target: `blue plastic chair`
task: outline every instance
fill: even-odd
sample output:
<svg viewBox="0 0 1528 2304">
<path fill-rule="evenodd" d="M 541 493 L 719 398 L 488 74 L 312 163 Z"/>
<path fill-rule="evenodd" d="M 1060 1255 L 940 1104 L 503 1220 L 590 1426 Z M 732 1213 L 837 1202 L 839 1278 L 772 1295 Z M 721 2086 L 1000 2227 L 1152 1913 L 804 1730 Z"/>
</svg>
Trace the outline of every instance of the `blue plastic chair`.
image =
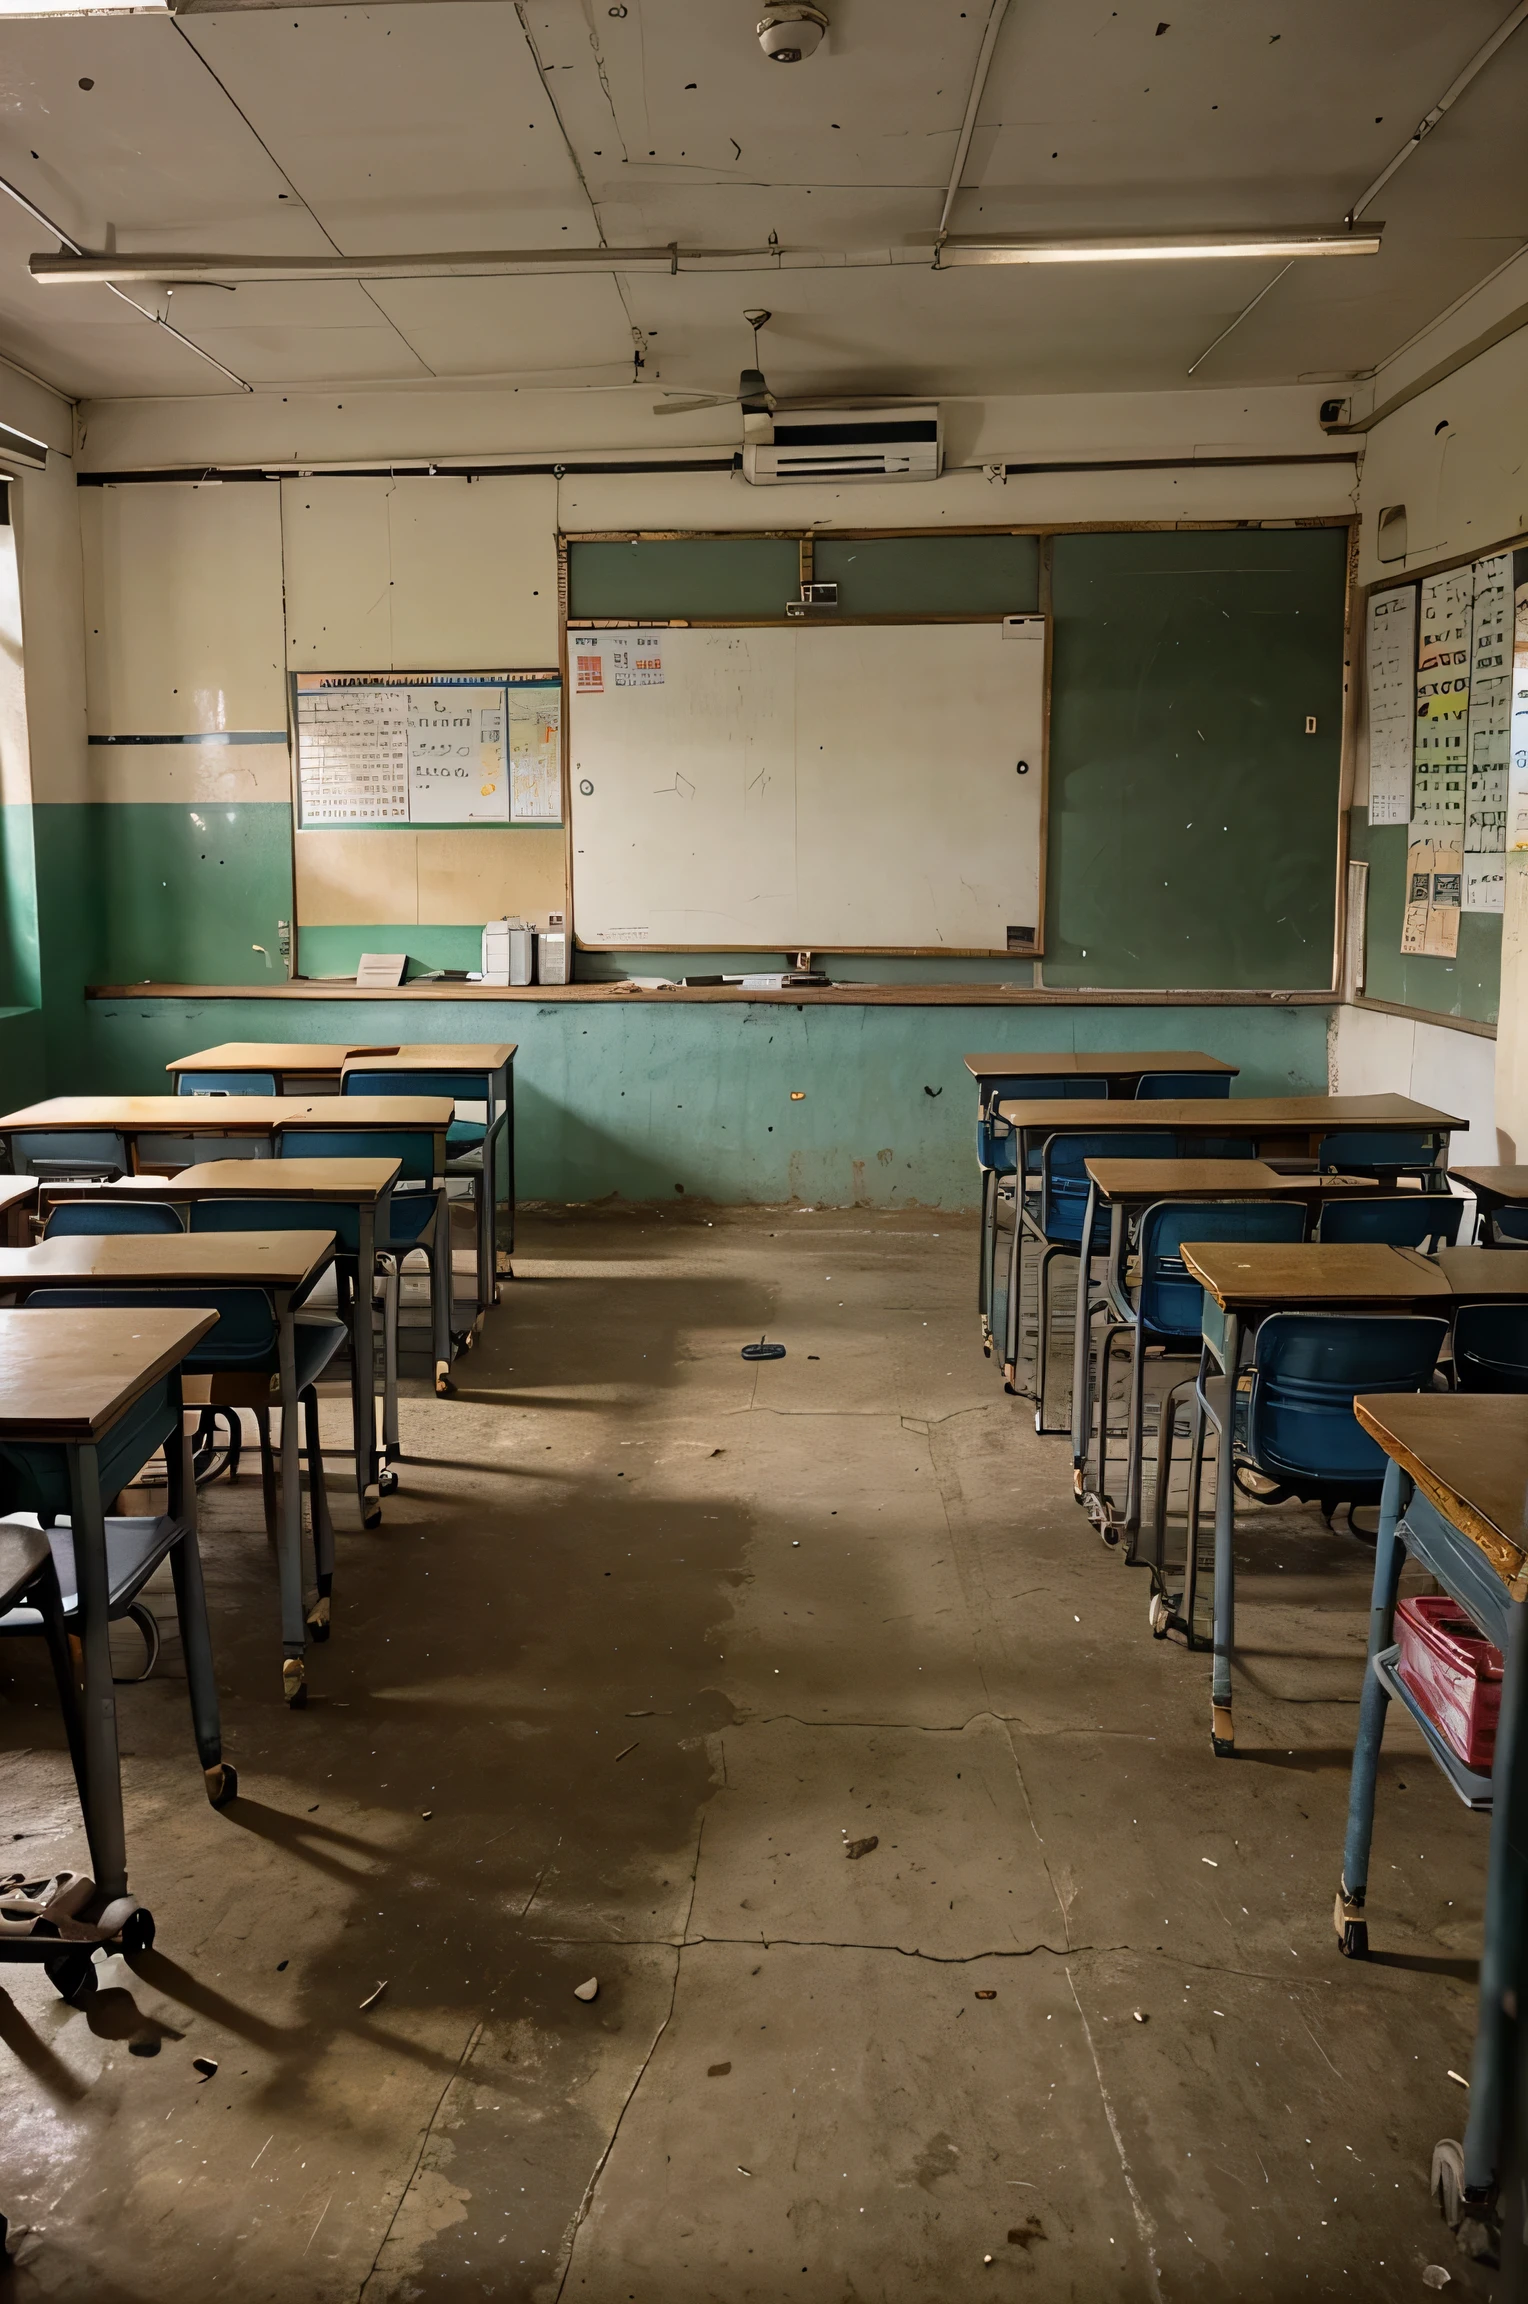
<svg viewBox="0 0 1528 2304">
<path fill-rule="evenodd" d="M 1448 1133 L 1440 1130 L 1388 1131 L 1353 1130 L 1338 1131 L 1321 1139 L 1318 1148 L 1318 1170 L 1323 1173 L 1358 1174 L 1389 1182 L 1407 1176 L 1431 1181 L 1447 1156 Z"/>
<path fill-rule="evenodd" d="M 401 1127 L 399 1131 L 288 1126 L 276 1132 L 277 1157 L 313 1159 L 397 1159 L 401 1165 L 389 1199 L 388 1229 L 375 1240 L 376 1257 L 385 1277 L 384 1326 L 387 1401 L 395 1403 L 400 1273 L 405 1258 L 417 1249 L 428 1257 L 431 1277 L 432 1341 L 436 1393 L 450 1388 L 452 1280 L 449 1207 L 444 1182 L 434 1175 L 435 1137 L 433 1130 Z M 354 1212 L 348 1227 L 335 1227 L 339 1237 L 355 1243 Z M 356 1275 L 356 1286 L 368 1287 L 371 1275 Z M 339 1281 L 348 1284 L 349 1276 L 341 1266 Z"/>
<path fill-rule="evenodd" d="M 1449 1192 L 1405 1192 L 1374 1200 L 1335 1201 L 1322 1208 L 1317 1237 L 1324 1243 L 1376 1242 L 1417 1249 L 1425 1253 L 1456 1244 L 1464 1205 L 1461 1198 Z"/>
<path fill-rule="evenodd" d="M 1528 1247 L 1528 1206 L 1515 1205 L 1497 1208 L 1489 1222 L 1490 1245 L 1506 1248 Z"/>
<path fill-rule="evenodd" d="M 392 1070 L 345 1071 L 341 1093 L 374 1096 L 449 1096 L 458 1109 L 447 1130 L 445 1177 L 449 1181 L 465 1181 L 469 1187 L 477 1240 L 478 1312 L 480 1319 L 497 1300 L 496 1269 L 496 1222 L 501 1156 L 507 1142 L 511 1109 L 508 1101 L 494 1109 L 492 1077 L 481 1071 L 450 1072 L 422 1065 Z M 484 1118 L 464 1118 L 459 1112 L 463 1103 L 481 1105 Z"/>
<path fill-rule="evenodd" d="M 218 1405 L 252 1408 L 260 1426 L 266 1534 L 281 1546 L 275 1508 L 276 1493 L 269 1434 L 269 1408 L 289 1405 L 280 1391 L 279 1323 L 268 1294 L 262 1288 L 195 1284 L 109 1290 L 62 1286 L 35 1289 L 26 1300 L 27 1308 L 146 1307 L 186 1306 L 217 1311 L 217 1322 L 181 1361 L 181 1376 L 213 1379 Z M 307 1633 L 319 1642 L 328 1638 L 335 1542 L 325 1486 L 316 1386 L 347 1334 L 340 1322 L 307 1316 L 294 1321 L 293 1340 L 295 1392 L 304 1416 L 304 1451 L 308 1473 L 317 1598 L 307 1617 Z M 284 1633 L 290 1647 L 301 1624 L 300 1556 L 282 1559 L 284 1588 L 290 1575 L 297 1584 Z M 103 1461 L 103 1491 L 108 1477 Z"/>
<path fill-rule="evenodd" d="M 990 1356 L 993 1336 L 1006 1332 L 1006 1295 L 998 1276 L 998 1218 L 1003 1200 L 1016 1198 L 1004 1181 L 1014 1179 L 1017 1165 L 1017 1134 L 999 1116 L 999 1106 L 1006 1101 L 1060 1102 L 1108 1098 L 1108 1082 L 1102 1077 L 1059 1079 L 1053 1077 L 1007 1076 L 988 1080 L 986 1103 L 979 1109 L 977 1125 L 977 1156 L 982 1188 L 978 1302 L 985 1352 Z M 1039 1176 L 1039 1149 L 1030 1148 L 1025 1178 Z"/>
<path fill-rule="evenodd" d="M 1455 1387 L 1463 1392 L 1528 1393 L 1528 1304 L 1461 1304 L 1454 1317 L 1453 1358 Z"/>
<path fill-rule="evenodd" d="M 1200 1356 L 1204 1298 L 1202 1285 L 1190 1274 L 1181 1254 L 1183 1242 L 1302 1241 L 1306 1232 L 1306 1208 L 1297 1200 L 1218 1200 L 1201 1202 L 1159 1201 L 1141 1212 L 1136 1239 L 1138 1278 L 1128 1296 L 1110 1295 L 1099 1357 L 1099 1493 L 1107 1507 L 1107 1451 L 1110 1356 L 1119 1336 L 1130 1336 L 1132 1348 L 1127 1439 L 1127 1494 L 1123 1519 L 1110 1518 L 1104 1532 L 1108 1541 L 1124 1539 L 1131 1559 L 1142 1518 L 1145 1354 L 1155 1347 L 1169 1357 Z M 1179 1400 L 1194 1382 L 1190 1377 L 1168 1390 L 1159 1413 L 1154 1561 L 1160 1564 L 1174 1424 Z"/>
<path fill-rule="evenodd" d="M 1084 1166 L 1092 1158 L 1136 1160 L 1173 1158 L 1176 1149 L 1174 1137 L 1167 1131 L 1142 1130 L 1122 1132 L 1058 1132 L 1047 1138 L 1042 1151 L 1041 1184 L 1038 1212 L 1023 1210 L 1016 1226 L 1008 1325 L 1016 1360 L 1018 1295 L 1021 1270 L 1017 1246 L 1026 1228 L 1041 1246 L 1038 1285 L 1036 1401 L 1036 1430 L 1049 1431 L 1045 1418 L 1050 1316 L 1049 1282 L 1051 1265 L 1059 1255 L 1079 1259 L 1078 1289 L 1087 1290 L 1091 1259 L 1108 1251 L 1111 1223 L 1109 1213 L 1101 1208 L 1095 1215 L 1091 1239 L 1084 1245 L 1083 1234 L 1091 1188 Z"/>
<path fill-rule="evenodd" d="M 126 1138 L 119 1131 L 86 1129 L 53 1130 L 20 1129 L 10 1134 L 12 1172 L 33 1174 L 52 1181 L 116 1181 L 132 1171 Z"/>
<path fill-rule="evenodd" d="M 1229 1099 L 1233 1076 L 1228 1073 L 1176 1072 L 1144 1073 L 1137 1084 L 1136 1094 L 1138 1098 L 1163 1100 L 1210 1099 Z"/>
<path fill-rule="evenodd" d="M 1184 1630 L 1193 1627 L 1198 1573 L 1199 1476 L 1206 1425 L 1215 1429 L 1225 1459 L 1217 1466 L 1213 1585 L 1212 1745 L 1218 1756 L 1233 1752 L 1231 1657 L 1234 1645 L 1235 1496 L 1248 1472 L 1271 1484 L 1255 1500 L 1272 1505 L 1294 1497 L 1317 1503 L 1328 1522 L 1337 1506 L 1378 1503 L 1389 1459 L 1352 1414 L 1356 1394 L 1416 1393 L 1430 1386 L 1449 1323 L 1430 1316 L 1295 1312 L 1268 1314 L 1256 1329 L 1250 1374 L 1234 1370 L 1210 1377 L 1207 1352 L 1196 1387 L 1184 1596 L 1181 1619 L 1167 1603 L 1153 1605 L 1152 1625 L 1161 1636 L 1176 1621 Z"/>
<path fill-rule="evenodd" d="M 137 1199 L 62 1202 L 53 1206 L 44 1228 L 44 1237 L 138 1235 L 181 1233 L 184 1228 L 178 1208 L 165 1203 Z"/>
<path fill-rule="evenodd" d="M 176 1074 L 176 1094 L 184 1096 L 257 1096 L 274 1097 L 279 1093 L 274 1073 L 255 1071 L 214 1070 Z"/>
</svg>

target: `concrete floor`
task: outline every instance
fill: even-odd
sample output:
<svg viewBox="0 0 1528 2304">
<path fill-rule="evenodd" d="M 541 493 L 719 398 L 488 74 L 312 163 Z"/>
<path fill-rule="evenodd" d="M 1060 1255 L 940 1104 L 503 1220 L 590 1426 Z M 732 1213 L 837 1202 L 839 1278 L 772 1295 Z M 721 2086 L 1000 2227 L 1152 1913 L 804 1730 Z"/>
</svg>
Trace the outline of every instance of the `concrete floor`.
<svg viewBox="0 0 1528 2304">
<path fill-rule="evenodd" d="M 1104 1550 L 1070 1499 L 1069 1454 L 1000 1389 L 975 1332 L 972 1226 L 949 1216 L 786 1210 L 544 1214 L 525 1223 L 515 1281 L 450 1399 L 405 1401 L 403 1482 L 381 1532 L 362 1534 L 335 1462 L 340 1548 L 333 1642 L 313 1656 L 311 1708 L 287 1714 L 256 1480 L 204 1493 L 204 1538 L 228 1734 L 244 1796 L 222 1816 L 203 1803 L 172 1638 L 157 1677 L 121 1698 L 133 1880 L 159 1920 L 155 1952 L 106 1964 L 94 2003 L 73 2011 L 33 1969 L 6 1969 L 0 2001 L 0 2192 L 14 2222 L 13 2296 L 106 2304 L 494 2298 L 515 2304 L 930 2304 L 970 2296 L 1066 2299 L 1403 2298 L 1439 2263 L 1462 2298 L 1490 2294 L 1491 2278 L 1456 2253 L 1426 2195 L 1431 2145 L 1463 2122 L 1486 1840 L 1400 1724 L 1387 1742 L 1371 1898 L 1375 1960 L 1343 1964 L 1331 1936 L 1371 1556 L 1301 1512 L 1247 1516 L 1236 1760 L 1210 1756 L 1207 1659 L 1147 1637 L 1145 1576 Z M 0 1789 L 13 1862 L 34 1870 L 85 1860 L 41 1655 L 15 1642 L 0 1657 Z M 738 1348 L 767 1331 L 790 1356 L 752 1366 Z"/>
</svg>

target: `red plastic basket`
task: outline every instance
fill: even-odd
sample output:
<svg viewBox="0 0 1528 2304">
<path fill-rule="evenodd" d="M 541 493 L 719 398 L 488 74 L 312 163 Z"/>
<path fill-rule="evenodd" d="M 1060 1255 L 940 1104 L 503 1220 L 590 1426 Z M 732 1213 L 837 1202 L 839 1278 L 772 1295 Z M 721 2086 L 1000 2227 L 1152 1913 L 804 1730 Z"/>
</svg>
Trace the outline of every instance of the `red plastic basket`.
<svg viewBox="0 0 1528 2304">
<path fill-rule="evenodd" d="M 1478 1630 L 1457 1603 L 1445 1596 L 1422 1596 L 1400 1600 L 1395 1615 L 1399 1675 L 1456 1756 L 1475 1772 L 1488 1773 L 1492 1765 L 1501 1697 L 1502 1655 Z"/>
</svg>

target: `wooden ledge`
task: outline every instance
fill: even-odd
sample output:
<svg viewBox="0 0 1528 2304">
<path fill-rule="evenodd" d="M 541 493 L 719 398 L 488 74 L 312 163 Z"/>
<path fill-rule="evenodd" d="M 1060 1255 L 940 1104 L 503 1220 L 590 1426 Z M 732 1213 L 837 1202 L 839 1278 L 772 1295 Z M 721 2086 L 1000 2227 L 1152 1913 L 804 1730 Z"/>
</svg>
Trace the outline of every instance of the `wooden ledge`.
<svg viewBox="0 0 1528 2304">
<path fill-rule="evenodd" d="M 598 983 L 520 987 L 426 983 L 395 988 L 358 990 L 353 984 L 298 980 L 271 985 L 146 983 L 86 988 L 86 1000 L 126 1002 L 149 1000 L 290 1000 L 395 1003 L 405 1001 L 661 1004 L 766 1004 L 790 1006 L 985 1007 L 1059 1006 L 1162 1007 L 1332 1006 L 1340 996 L 1330 990 L 1266 991 L 1217 990 L 1191 991 L 1012 988 L 988 984 L 934 983 L 895 985 L 860 983 L 761 991 L 728 986 L 635 991 Z"/>
</svg>

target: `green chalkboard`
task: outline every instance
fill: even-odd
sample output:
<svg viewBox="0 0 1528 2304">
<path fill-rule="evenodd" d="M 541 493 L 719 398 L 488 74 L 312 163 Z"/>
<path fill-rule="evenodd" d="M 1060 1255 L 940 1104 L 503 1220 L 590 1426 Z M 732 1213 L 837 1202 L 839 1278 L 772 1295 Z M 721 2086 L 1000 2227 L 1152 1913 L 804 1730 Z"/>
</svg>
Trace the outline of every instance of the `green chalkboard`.
<svg viewBox="0 0 1528 2304">
<path fill-rule="evenodd" d="M 1052 987 L 1322 989 L 1331 983 L 1340 779 L 1347 534 L 1345 528 L 1058 535 L 1052 543 L 1053 670 L 1049 787 L 1050 823 L 1045 982 Z"/>
<path fill-rule="evenodd" d="M 786 601 L 799 595 L 800 568 L 799 545 L 789 537 L 696 538 L 574 541 L 569 546 L 569 619 L 783 619 Z"/>
<path fill-rule="evenodd" d="M 989 535 L 846 538 L 819 536 L 814 547 L 814 578 L 839 584 L 839 610 L 848 615 L 977 616 L 1033 613 L 1039 605 L 1039 537 L 1032 535 Z"/>
</svg>

